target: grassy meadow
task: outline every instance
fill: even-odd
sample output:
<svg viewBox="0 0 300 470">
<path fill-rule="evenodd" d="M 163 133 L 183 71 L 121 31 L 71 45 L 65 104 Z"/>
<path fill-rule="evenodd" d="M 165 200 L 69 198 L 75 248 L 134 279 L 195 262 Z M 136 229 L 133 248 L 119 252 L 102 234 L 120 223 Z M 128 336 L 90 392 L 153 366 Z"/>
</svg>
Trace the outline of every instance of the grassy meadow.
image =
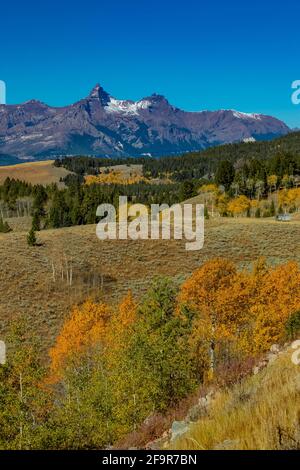
<svg viewBox="0 0 300 470">
<path fill-rule="evenodd" d="M 58 186 L 63 188 L 64 184 L 60 182 L 60 179 L 66 177 L 70 172 L 64 168 L 58 168 L 53 165 L 53 160 L 46 160 L 48 161 L 33 162 L 29 162 L 21 164 L 6 166 L 0 166 L 0 184 L 4 184 L 3 183 L 7 177 L 27 182 L 32 184 L 36 184 L 47 185 L 53 183 L 60 185 Z"/>
<path fill-rule="evenodd" d="M 224 218 L 209 219 L 205 223 L 205 242 L 202 251 L 185 251 L 185 242 L 180 240 L 163 241 L 99 240 L 96 236 L 95 225 L 80 226 L 37 232 L 39 247 L 28 247 L 26 239 L 30 218 L 16 218 L 8 220 L 15 231 L 7 234 L 0 234 L 0 257 L 1 261 L 0 282 L 0 316 L 1 328 L 4 332 L 12 318 L 22 316 L 29 318 L 31 327 L 43 336 L 45 348 L 50 345 L 62 324 L 72 305 L 82 301 L 89 296 L 111 302 L 118 302 L 130 287 L 135 295 L 141 295 L 146 290 L 154 276 L 162 275 L 181 280 L 185 278 L 205 261 L 215 257 L 229 258 L 241 267 L 246 267 L 263 255 L 271 266 L 291 260 L 300 261 L 300 220 L 295 219 L 289 222 L 278 222 L 272 219 Z"/>
</svg>

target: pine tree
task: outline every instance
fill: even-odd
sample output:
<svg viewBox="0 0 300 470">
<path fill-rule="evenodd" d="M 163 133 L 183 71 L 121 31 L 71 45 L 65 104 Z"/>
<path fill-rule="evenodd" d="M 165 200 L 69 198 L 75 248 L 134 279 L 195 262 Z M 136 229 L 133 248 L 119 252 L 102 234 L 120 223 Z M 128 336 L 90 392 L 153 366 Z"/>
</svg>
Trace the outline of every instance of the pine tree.
<svg viewBox="0 0 300 470">
<path fill-rule="evenodd" d="M 188 199 L 191 198 L 197 194 L 195 190 L 194 182 L 186 180 L 182 185 L 180 195 L 180 200 L 183 201 Z"/>
<path fill-rule="evenodd" d="M 37 242 L 36 236 L 35 233 L 34 228 L 32 227 L 29 232 L 27 236 L 27 242 L 29 246 L 35 246 Z"/>
<path fill-rule="evenodd" d="M 41 222 L 39 213 L 36 211 L 35 211 L 33 216 L 32 223 L 32 229 L 35 231 L 40 231 L 40 224 Z"/>
<path fill-rule="evenodd" d="M 215 176 L 215 180 L 218 185 L 222 185 L 225 187 L 226 191 L 229 191 L 231 185 L 234 179 L 235 173 L 234 167 L 232 163 L 228 160 L 222 160 L 218 165 Z"/>
</svg>

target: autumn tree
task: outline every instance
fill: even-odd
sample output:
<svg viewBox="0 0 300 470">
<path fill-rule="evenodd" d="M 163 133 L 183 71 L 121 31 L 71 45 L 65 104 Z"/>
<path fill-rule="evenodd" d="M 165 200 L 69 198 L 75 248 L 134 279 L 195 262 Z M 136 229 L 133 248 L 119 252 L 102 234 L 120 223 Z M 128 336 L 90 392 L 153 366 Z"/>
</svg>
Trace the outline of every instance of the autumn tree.
<svg viewBox="0 0 300 470">
<path fill-rule="evenodd" d="M 87 352 L 89 349 L 98 344 L 105 338 L 106 328 L 111 315 L 111 311 L 107 305 L 102 303 L 97 304 L 88 299 L 83 305 L 74 307 L 70 317 L 65 322 L 53 348 L 50 350 L 51 366 L 50 368 L 51 372 L 49 379 L 54 382 L 58 381 L 63 375 L 64 369 L 70 365 L 76 367 L 80 361 L 82 352 Z"/>
<path fill-rule="evenodd" d="M 223 329 L 227 323 L 227 319 L 221 307 L 222 297 L 223 291 L 230 286 L 236 273 L 235 265 L 229 261 L 217 258 L 204 264 L 197 270 L 182 284 L 179 296 L 179 302 L 194 311 L 193 334 L 194 342 L 196 351 L 203 341 L 208 345 L 209 353 L 209 363 L 210 375 L 213 375 L 215 367 L 215 351 L 216 343 L 223 335 Z"/>
<path fill-rule="evenodd" d="M 51 362 L 49 375 L 44 382 L 44 386 L 54 390 L 56 402 L 49 424 L 52 429 L 56 429 L 56 433 L 51 433 L 48 437 L 48 444 L 49 448 L 70 449 L 79 449 L 103 447 L 113 439 L 114 433 L 112 427 L 111 415 L 112 393 L 108 386 L 108 373 L 105 361 L 107 327 L 111 317 L 112 312 L 106 304 L 93 302 L 88 299 L 83 305 L 75 307 L 64 324 L 54 346 L 50 351 Z"/>
<path fill-rule="evenodd" d="M 39 355 L 40 346 L 29 330 L 28 324 L 22 319 L 12 321 L 6 340 L 8 352 L 6 364 L 0 366 L 0 449 L 10 449 L 24 450 L 42 448 L 44 444 L 44 437 L 46 433 L 46 423 L 52 408 L 51 401 L 49 395 L 44 393 L 40 385 L 45 370 L 41 365 Z"/>
<path fill-rule="evenodd" d="M 249 210 L 251 206 L 251 202 L 246 196 L 242 195 L 235 198 L 233 199 L 228 203 L 227 208 L 230 213 L 236 216 L 245 214 Z"/>
<path fill-rule="evenodd" d="M 276 190 L 277 187 L 278 177 L 276 174 L 272 174 L 267 177 L 267 183 L 269 187 L 269 191 L 271 195 L 271 192 Z"/>
<path fill-rule="evenodd" d="M 203 196 L 205 207 L 209 206 L 212 217 L 214 214 L 214 207 L 219 199 L 220 199 L 220 206 L 226 201 L 226 197 L 224 193 L 221 192 L 216 184 L 210 183 L 201 186 L 198 191 Z M 223 200 L 222 198 L 223 195 Z"/>
<path fill-rule="evenodd" d="M 259 290 L 255 303 L 251 308 L 251 313 L 255 318 L 255 322 L 252 345 L 254 352 L 267 351 L 272 344 L 282 340 L 285 335 L 285 326 L 289 318 L 296 312 L 300 310 L 300 272 L 298 264 L 294 262 L 289 263 L 269 270 L 264 277 Z"/>
<path fill-rule="evenodd" d="M 164 411 L 170 406 L 188 394 L 196 384 L 192 359 L 188 347 L 187 322 L 176 314 L 176 287 L 167 279 L 157 279 L 137 309 L 135 322 L 132 330 L 126 341 L 128 346 L 123 349 L 123 361 L 120 361 L 115 380 L 115 391 L 117 395 L 119 405 L 115 408 L 116 418 L 124 429 L 133 431 L 139 422 L 153 412 L 158 411 Z"/>
</svg>

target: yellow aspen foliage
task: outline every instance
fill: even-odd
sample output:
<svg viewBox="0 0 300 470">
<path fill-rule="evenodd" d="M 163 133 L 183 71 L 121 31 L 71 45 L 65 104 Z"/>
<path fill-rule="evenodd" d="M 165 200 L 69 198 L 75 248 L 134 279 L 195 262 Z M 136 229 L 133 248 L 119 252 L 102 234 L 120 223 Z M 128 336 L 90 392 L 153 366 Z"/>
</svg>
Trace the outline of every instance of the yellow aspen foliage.
<svg viewBox="0 0 300 470">
<path fill-rule="evenodd" d="M 236 216 L 244 214 L 247 212 L 251 205 L 251 202 L 246 196 L 242 195 L 233 199 L 229 202 L 227 207 L 229 212 Z"/>
<path fill-rule="evenodd" d="M 201 186 L 199 190 L 200 193 L 213 193 L 217 194 L 219 191 L 219 189 L 217 185 L 212 183 L 208 184 L 206 184 Z"/>
<path fill-rule="evenodd" d="M 253 338 L 253 347 L 255 352 L 263 351 L 269 349 L 270 345 L 282 339 L 284 335 L 286 322 L 291 315 L 300 309 L 300 272 L 298 264 L 294 262 L 290 262 L 286 264 L 275 268 L 268 271 L 264 277 L 255 304 L 250 308 L 256 319 Z"/>
<path fill-rule="evenodd" d="M 226 193 L 222 193 L 218 195 L 216 202 L 216 206 L 218 211 L 221 216 L 225 215 L 227 212 L 228 207 L 229 197 Z"/>
<path fill-rule="evenodd" d="M 126 296 L 122 300 L 119 305 L 117 311 L 112 315 L 110 323 L 107 334 L 107 339 L 110 344 L 110 349 L 113 350 L 120 347 L 122 343 L 126 342 L 126 334 L 130 331 L 130 327 L 134 325 L 136 318 L 137 305 L 133 297 L 132 292 L 133 291 L 129 290 Z"/>
<path fill-rule="evenodd" d="M 254 209 L 258 208 L 259 206 L 259 201 L 256 199 L 254 199 L 250 201 L 250 207 Z"/>
<path fill-rule="evenodd" d="M 224 318 L 224 310 L 222 306 L 222 297 L 225 291 L 231 284 L 233 279 L 236 275 L 236 269 L 234 263 L 227 260 L 217 258 L 207 262 L 194 272 L 188 280 L 182 285 L 178 300 L 180 305 L 187 305 L 196 311 L 194 322 L 193 332 L 191 338 L 194 350 L 198 350 L 198 354 L 203 354 L 199 349 L 199 342 L 203 341 L 209 343 L 210 367 L 210 375 L 213 375 L 215 359 L 215 344 L 219 339 L 228 335 L 227 320 L 227 314 Z"/>
<path fill-rule="evenodd" d="M 274 189 L 276 189 L 276 187 L 278 180 L 278 176 L 273 174 L 274 175 L 269 175 L 267 178 L 267 183 L 271 190 Z"/>
<path fill-rule="evenodd" d="M 128 184 L 126 185 L 134 184 L 142 182 L 148 182 L 148 179 L 140 175 L 134 171 L 129 175 L 127 175 L 120 171 L 116 170 L 111 170 L 107 173 L 102 173 L 98 175 L 87 175 L 85 178 L 85 184 L 90 185 L 95 183 L 98 184 Z"/>
<path fill-rule="evenodd" d="M 282 190 L 279 192 L 278 199 L 280 206 L 281 206 L 286 210 L 287 210 L 290 204 L 290 200 L 288 195 L 289 191 L 285 189 L 286 190 Z"/>
<path fill-rule="evenodd" d="M 278 196 L 279 204 L 286 210 L 290 209 L 291 208 L 299 209 L 300 205 L 300 188 L 293 188 L 288 190 L 286 189 L 280 191 Z"/>
<path fill-rule="evenodd" d="M 107 325 L 111 315 L 111 311 L 107 305 L 103 303 L 97 304 L 88 299 L 83 305 L 74 307 L 70 317 L 65 322 L 53 348 L 50 351 L 51 364 L 50 368 L 51 372 L 51 377 L 53 382 L 58 381 L 65 367 L 72 358 L 76 363 L 76 357 L 99 342 L 104 339 Z"/>
<path fill-rule="evenodd" d="M 125 297 L 124 297 L 119 306 L 119 310 L 117 318 L 119 324 L 124 328 L 125 328 L 131 325 L 135 322 L 137 305 L 133 297 L 132 292 L 130 289 Z"/>
</svg>

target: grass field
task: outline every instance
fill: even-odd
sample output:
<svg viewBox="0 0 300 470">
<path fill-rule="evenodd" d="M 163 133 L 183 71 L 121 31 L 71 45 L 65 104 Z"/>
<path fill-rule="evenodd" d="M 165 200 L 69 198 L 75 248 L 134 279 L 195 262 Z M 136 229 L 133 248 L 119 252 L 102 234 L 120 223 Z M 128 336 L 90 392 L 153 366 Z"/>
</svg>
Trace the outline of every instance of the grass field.
<svg viewBox="0 0 300 470">
<path fill-rule="evenodd" d="M 0 166 L 0 184 L 4 184 L 3 183 L 7 177 L 8 177 L 28 182 L 28 183 L 37 184 L 48 185 L 46 184 L 57 183 L 60 187 L 64 186 L 62 182 L 61 184 L 59 179 L 64 177 L 71 172 L 62 167 L 53 167 L 53 161 L 49 160 L 50 161 L 31 162 L 9 166 Z"/>
<path fill-rule="evenodd" d="M 189 252 L 185 250 L 184 241 L 133 241 L 129 240 L 101 241 L 96 237 L 94 225 L 73 227 L 39 232 L 38 239 L 41 245 L 34 247 L 28 247 L 26 240 L 28 220 L 13 221 L 19 231 L 0 235 L 0 257 L 1 261 L 0 280 L 0 336 L 3 336 L 11 319 L 23 314 L 29 321 L 29 326 L 43 337 L 44 347 L 48 348 L 73 304 L 81 301 L 88 296 L 99 298 L 114 303 L 131 288 L 135 294 L 141 295 L 146 290 L 155 275 L 164 275 L 181 280 L 198 267 L 203 261 L 215 257 L 226 257 L 233 260 L 241 267 L 247 267 L 260 256 L 265 256 L 270 264 L 283 263 L 288 260 L 296 260 L 300 262 L 300 221 L 282 223 L 267 219 L 212 219 L 206 222 L 205 244 L 202 250 Z"/>
</svg>

